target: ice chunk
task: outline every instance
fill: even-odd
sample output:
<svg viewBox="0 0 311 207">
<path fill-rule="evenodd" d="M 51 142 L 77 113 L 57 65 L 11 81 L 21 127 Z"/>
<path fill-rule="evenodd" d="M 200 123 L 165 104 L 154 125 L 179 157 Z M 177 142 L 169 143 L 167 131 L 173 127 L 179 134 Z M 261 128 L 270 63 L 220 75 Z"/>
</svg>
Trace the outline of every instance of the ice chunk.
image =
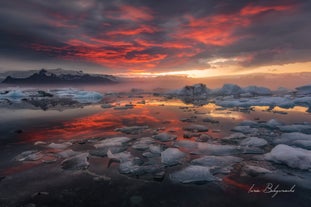
<svg viewBox="0 0 311 207">
<path fill-rule="evenodd" d="M 129 126 L 131 127 L 116 128 L 115 131 L 117 131 L 127 134 L 138 134 L 142 132 L 144 130 L 150 128 L 147 126 Z"/>
<path fill-rule="evenodd" d="M 180 151 L 179 149 L 175 148 L 169 148 L 161 152 L 161 162 L 166 165 L 170 166 L 175 165 L 179 163 L 185 158 L 186 154 Z"/>
<path fill-rule="evenodd" d="M 208 131 L 208 127 L 203 125 L 196 124 L 192 124 L 192 125 L 187 126 L 183 128 L 183 129 L 187 131 L 198 132 L 206 132 Z"/>
<path fill-rule="evenodd" d="M 48 148 L 59 149 L 65 149 L 72 145 L 72 143 L 70 142 L 66 142 L 62 143 L 52 143 L 46 146 L 50 147 Z"/>
<path fill-rule="evenodd" d="M 188 149 L 192 149 L 197 148 L 197 143 L 189 140 L 177 140 L 174 144 L 174 146 Z"/>
<path fill-rule="evenodd" d="M 163 141 L 163 142 L 175 140 L 177 137 L 176 135 L 168 134 L 170 133 L 162 132 L 164 133 L 160 133 L 158 134 L 153 136 L 153 138 L 159 140 L 159 141 Z"/>
<path fill-rule="evenodd" d="M 275 119 L 272 119 L 270 120 L 264 124 L 264 126 L 272 129 L 276 129 L 278 127 L 284 125 L 282 123 Z"/>
<path fill-rule="evenodd" d="M 292 145 L 306 149 L 311 150 L 311 140 L 295 140 L 297 141 L 293 141 L 292 144 Z"/>
<path fill-rule="evenodd" d="M 83 170 L 88 168 L 89 166 L 88 157 L 88 153 L 83 153 L 78 155 L 77 155 L 64 160 L 61 164 L 62 168 L 66 170 Z"/>
<path fill-rule="evenodd" d="M 307 149 L 309 149 L 311 144 L 311 135 L 307 134 L 305 134 L 298 132 L 294 132 L 290 133 L 283 133 L 279 139 L 274 140 L 274 143 L 281 144 L 293 145 L 296 146 L 301 147 Z"/>
<path fill-rule="evenodd" d="M 258 129 L 256 128 L 252 128 L 249 126 L 237 126 L 233 128 L 232 131 L 236 132 L 240 132 L 246 134 L 252 134 L 258 132 Z"/>
<path fill-rule="evenodd" d="M 241 93 L 242 91 L 242 90 L 238 85 L 232 84 L 224 84 L 222 88 L 217 90 L 217 89 L 213 91 L 213 94 L 218 95 L 226 96 L 227 95 L 236 95 Z"/>
<path fill-rule="evenodd" d="M 118 145 L 116 146 L 105 146 L 98 148 L 94 150 L 91 150 L 89 151 L 90 155 L 96 156 L 103 157 L 107 156 L 108 149 L 109 150 L 113 153 L 117 153 L 125 151 L 127 148 L 126 146 L 122 146 Z"/>
<path fill-rule="evenodd" d="M 23 152 L 15 157 L 16 160 L 19 161 L 35 161 L 40 159 L 44 156 L 43 155 L 42 153 L 35 150 L 31 150 Z"/>
<path fill-rule="evenodd" d="M 243 126 L 256 127 L 258 126 L 258 123 L 254 121 L 250 120 L 246 120 L 242 121 L 240 124 L 239 122 L 239 126 Z"/>
<path fill-rule="evenodd" d="M 191 165 L 179 171 L 173 173 L 169 176 L 172 181 L 175 182 L 185 183 L 200 182 L 212 181 L 219 180 L 211 174 L 209 169 L 208 167 L 200 166 L 195 166 Z"/>
<path fill-rule="evenodd" d="M 226 139 L 242 139 L 246 137 L 246 135 L 242 133 L 238 132 L 236 133 L 231 134 L 228 136 L 223 138 Z"/>
<path fill-rule="evenodd" d="M 262 147 L 267 145 L 269 143 L 264 139 L 256 137 L 250 137 L 248 138 L 247 138 L 241 141 L 240 144 L 240 145 L 245 146 L 258 147 Z"/>
<path fill-rule="evenodd" d="M 306 85 L 304 86 L 298 87 L 296 88 L 297 92 L 297 94 L 302 95 L 307 95 L 311 94 L 311 85 Z"/>
<path fill-rule="evenodd" d="M 236 163 L 240 162 L 244 159 L 238 158 L 240 157 L 228 156 L 203 156 L 203 157 L 196 159 L 192 160 L 190 164 L 203 166 L 208 167 L 209 167 L 212 173 L 230 173 L 230 172 L 232 169 L 232 165 Z"/>
<path fill-rule="evenodd" d="M 178 96 L 188 96 L 200 98 L 200 97 L 203 98 L 207 96 L 210 92 L 210 89 L 207 88 L 206 85 L 202 84 L 196 84 L 192 86 L 186 86 L 180 90 L 178 91 L 176 91 Z"/>
<path fill-rule="evenodd" d="M 74 151 L 70 149 L 68 149 L 63 151 L 62 151 L 56 154 L 59 156 L 63 158 L 66 158 L 75 156 L 81 153 Z"/>
<path fill-rule="evenodd" d="M 161 154 L 161 153 L 163 150 L 163 146 L 161 145 L 151 144 L 150 146 L 149 144 L 149 149 L 151 153 L 157 154 Z"/>
<path fill-rule="evenodd" d="M 121 162 L 119 166 L 119 172 L 123 174 L 132 174 L 139 175 L 144 173 L 144 169 L 139 165 L 138 166 L 138 162 L 135 161 L 135 159 L 127 161 L 124 162 Z"/>
<path fill-rule="evenodd" d="M 257 95 L 262 96 L 272 95 L 272 93 L 270 89 L 264 87 L 254 86 L 249 86 L 245 88 L 243 88 L 243 92 L 244 91 L 253 95 Z"/>
<path fill-rule="evenodd" d="M 257 166 L 249 165 L 247 165 L 243 167 L 243 170 L 248 174 L 252 176 L 256 176 L 262 174 L 270 173 L 273 172 L 265 168 Z"/>
<path fill-rule="evenodd" d="M 281 126 L 277 127 L 283 132 L 296 132 L 311 133 L 311 125 L 309 124 L 292 124 L 294 125 L 289 125 Z"/>
<path fill-rule="evenodd" d="M 27 96 L 24 92 L 23 90 L 17 88 L 15 89 L 8 89 L 4 91 L 0 91 L 0 99 L 4 98 L 7 99 L 14 101 L 18 101 L 26 97 Z"/>
<path fill-rule="evenodd" d="M 200 143 L 202 142 L 198 143 L 198 149 L 191 152 L 193 154 L 202 154 L 219 155 L 224 155 L 237 154 L 241 152 L 241 148 L 237 146 L 231 145 L 222 145 L 206 143 Z"/>
<path fill-rule="evenodd" d="M 105 139 L 100 141 L 94 145 L 96 149 L 97 148 L 101 148 L 107 146 L 121 146 L 130 141 L 131 139 L 127 137 L 113 137 L 115 138 L 111 138 Z"/>
<path fill-rule="evenodd" d="M 142 138 L 141 138 L 135 142 L 132 146 L 132 148 L 139 150 L 145 150 L 149 148 L 150 144 L 154 143 L 154 140 L 152 138 L 148 137 L 144 137 Z"/>
<path fill-rule="evenodd" d="M 303 170 L 310 170 L 311 168 L 311 152 L 310 150 L 300 149 L 302 148 L 291 147 L 287 145 L 281 144 L 278 145 L 272 149 L 270 153 L 265 154 L 265 159 L 278 163 L 285 164 L 290 167 L 295 168 L 297 168 Z"/>
<path fill-rule="evenodd" d="M 124 152 L 113 154 L 109 149 L 107 153 L 108 158 L 117 160 L 118 161 L 122 163 L 123 162 L 131 161 L 133 158 L 132 154 L 129 152 Z"/>
<path fill-rule="evenodd" d="M 103 95 L 97 92 L 91 91 L 85 91 L 74 89 L 68 88 L 70 89 L 59 89 L 54 91 L 57 96 L 63 98 L 70 98 L 77 101 L 81 103 L 96 103 L 100 101 L 103 97 Z"/>
</svg>

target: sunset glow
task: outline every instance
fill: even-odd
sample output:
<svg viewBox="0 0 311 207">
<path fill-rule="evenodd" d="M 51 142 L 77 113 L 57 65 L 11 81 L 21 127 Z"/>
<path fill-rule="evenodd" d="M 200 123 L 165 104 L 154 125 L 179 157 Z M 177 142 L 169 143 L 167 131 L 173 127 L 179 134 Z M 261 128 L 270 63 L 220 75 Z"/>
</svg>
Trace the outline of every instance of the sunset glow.
<svg viewBox="0 0 311 207">
<path fill-rule="evenodd" d="M 3 66 L 3 70 L 12 68 L 25 69 L 30 64 L 41 68 L 43 63 L 45 67 L 57 65 L 62 68 L 87 70 L 91 72 L 104 73 L 134 77 L 174 75 L 185 75 L 189 77 L 207 77 L 256 73 L 276 73 L 309 72 L 310 58 L 310 49 L 308 44 L 301 43 L 308 34 L 307 23 L 300 20 L 309 13 L 303 1 L 243 2 L 225 2 L 219 1 L 211 3 L 200 1 L 194 1 L 191 5 L 170 3 L 166 5 L 160 4 L 155 1 L 141 2 L 131 6 L 125 1 L 116 2 L 104 1 L 88 1 L 80 0 L 67 5 L 59 2 L 52 6 L 48 3 L 44 4 L 33 1 L 27 5 L 11 3 L 2 3 L 1 10 L 7 14 L 6 21 L 10 23 L 2 25 L 3 38 L 12 40 L 4 46 L 7 63 Z M 14 15 L 14 11 L 24 11 L 18 16 Z M 24 27 L 31 25 L 31 32 Z"/>
</svg>

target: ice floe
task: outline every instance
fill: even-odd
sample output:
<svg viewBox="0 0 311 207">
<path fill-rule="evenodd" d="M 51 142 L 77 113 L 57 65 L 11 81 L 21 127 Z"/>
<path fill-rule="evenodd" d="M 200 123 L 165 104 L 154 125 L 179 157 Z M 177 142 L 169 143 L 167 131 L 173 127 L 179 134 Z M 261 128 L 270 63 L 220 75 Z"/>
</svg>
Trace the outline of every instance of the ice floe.
<svg viewBox="0 0 311 207">
<path fill-rule="evenodd" d="M 282 144 L 279 144 L 272 149 L 270 153 L 265 154 L 265 159 L 272 161 L 276 163 L 284 164 L 288 166 L 293 168 L 297 168 L 303 170 L 310 170 L 311 168 L 311 151 L 309 150 L 304 149 L 290 146 Z"/>
<path fill-rule="evenodd" d="M 176 148 L 169 148 L 161 152 L 161 162 L 166 165 L 170 166 L 175 165 L 181 163 L 184 158 L 185 158 L 186 154 L 178 149 Z"/>
<path fill-rule="evenodd" d="M 121 146 L 130 141 L 131 139 L 127 137 L 116 137 L 112 138 L 108 138 L 100 141 L 95 144 L 94 143 L 95 148 L 100 148 L 108 146 Z"/>
<path fill-rule="evenodd" d="M 256 137 L 249 137 L 245 139 L 240 142 L 240 145 L 244 146 L 257 147 L 262 147 L 267 145 L 269 143 L 264 139 Z"/>
<path fill-rule="evenodd" d="M 176 135 L 168 134 L 170 133 L 162 132 L 164 133 L 160 133 L 158 134 L 153 136 L 154 139 L 164 142 L 169 141 L 175 140 L 177 137 Z"/>
<path fill-rule="evenodd" d="M 219 180 L 219 179 L 212 175 L 208 167 L 192 165 L 189 166 L 179 171 L 172 173 L 169 175 L 170 179 L 174 182 L 187 183 L 203 182 Z"/>
</svg>

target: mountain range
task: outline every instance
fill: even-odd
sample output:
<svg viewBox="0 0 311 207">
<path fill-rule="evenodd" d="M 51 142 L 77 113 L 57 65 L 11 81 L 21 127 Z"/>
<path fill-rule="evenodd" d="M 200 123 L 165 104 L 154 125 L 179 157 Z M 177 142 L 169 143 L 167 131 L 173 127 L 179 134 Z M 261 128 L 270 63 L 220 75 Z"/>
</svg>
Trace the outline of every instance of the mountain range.
<svg viewBox="0 0 311 207">
<path fill-rule="evenodd" d="M 104 84 L 117 83 L 118 81 L 116 77 L 111 75 L 93 74 L 84 73 L 81 71 L 77 71 L 58 69 L 51 69 L 49 70 L 43 69 L 39 70 L 25 71 L 18 72 L 20 71 L 15 71 L 3 73 L 0 77 L 7 75 L 2 82 L 6 84 Z"/>
</svg>

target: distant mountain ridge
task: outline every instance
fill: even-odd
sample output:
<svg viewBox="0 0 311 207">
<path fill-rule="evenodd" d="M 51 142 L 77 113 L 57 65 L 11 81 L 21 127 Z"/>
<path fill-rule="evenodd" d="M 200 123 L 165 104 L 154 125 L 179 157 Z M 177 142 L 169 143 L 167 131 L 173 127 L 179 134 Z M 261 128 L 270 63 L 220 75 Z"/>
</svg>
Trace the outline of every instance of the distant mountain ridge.
<svg viewBox="0 0 311 207">
<path fill-rule="evenodd" d="M 6 77 L 2 82 L 6 84 L 103 84 L 116 83 L 118 82 L 116 77 L 111 75 L 93 74 L 88 74 L 81 71 L 75 71 L 59 69 L 52 69 L 50 70 L 43 69 L 36 71 L 30 72 L 29 76 L 25 77 L 15 77 L 12 75 L 19 76 L 17 71 L 13 74 Z"/>
</svg>

